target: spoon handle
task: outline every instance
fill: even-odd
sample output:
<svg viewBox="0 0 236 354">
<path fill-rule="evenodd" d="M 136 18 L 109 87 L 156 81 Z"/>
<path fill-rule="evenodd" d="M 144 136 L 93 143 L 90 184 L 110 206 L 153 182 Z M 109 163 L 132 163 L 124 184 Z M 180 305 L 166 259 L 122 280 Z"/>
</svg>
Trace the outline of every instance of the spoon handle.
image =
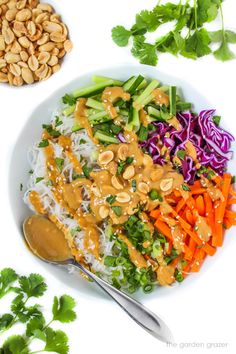
<svg viewBox="0 0 236 354">
<path fill-rule="evenodd" d="M 106 293 L 110 295 L 123 310 L 138 324 L 148 332 L 155 337 L 160 340 L 164 342 L 169 342 L 173 341 L 172 335 L 170 331 L 163 321 L 156 315 L 148 309 L 143 305 L 126 294 L 120 291 L 85 268 L 80 264 L 74 262 L 73 265 L 78 268 L 82 271 L 98 284 Z"/>
</svg>

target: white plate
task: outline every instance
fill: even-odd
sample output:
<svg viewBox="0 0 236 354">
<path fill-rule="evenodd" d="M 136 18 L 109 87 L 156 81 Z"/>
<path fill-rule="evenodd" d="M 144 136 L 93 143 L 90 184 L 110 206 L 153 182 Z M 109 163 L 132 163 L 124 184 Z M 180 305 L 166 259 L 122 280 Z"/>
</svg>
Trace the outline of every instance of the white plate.
<svg viewBox="0 0 236 354">
<path fill-rule="evenodd" d="M 215 108 L 215 105 L 211 104 L 190 84 L 176 77 L 170 77 L 169 75 L 159 71 L 152 67 L 141 65 L 134 66 L 128 65 L 96 71 L 92 73 L 88 73 L 76 79 L 57 90 L 46 100 L 39 104 L 28 119 L 22 130 L 16 143 L 13 152 L 10 165 L 9 182 L 9 189 L 11 206 L 14 218 L 19 230 L 19 238 L 22 233 L 22 221 L 32 213 L 24 203 L 22 197 L 22 192 L 18 189 L 21 182 L 25 187 L 29 177 L 28 171 L 31 170 L 27 160 L 27 150 L 36 141 L 40 140 L 42 128 L 42 124 L 50 121 L 52 114 L 58 106 L 62 96 L 80 87 L 91 84 L 91 78 L 94 74 L 99 75 L 106 76 L 125 81 L 131 76 L 141 74 L 149 78 L 155 78 L 159 80 L 164 84 L 177 86 L 182 94 L 185 100 L 194 103 L 194 111 L 198 112 L 202 109 L 206 109 Z M 62 282 L 79 289 L 84 292 L 93 296 L 100 294 L 94 285 L 87 282 L 80 277 L 69 276 L 64 272 L 52 266 L 46 265 L 46 267 L 62 280 Z M 207 258 L 206 263 L 210 263 L 206 266 L 204 265 L 199 275 L 207 269 L 209 269 L 209 264 L 217 258 L 217 254 L 213 259 Z M 171 290 L 168 288 L 158 288 L 159 295 L 163 296 Z M 192 280 L 190 275 L 181 286 L 186 286 Z M 222 125 L 227 130 L 229 127 L 223 116 Z M 135 297 L 146 297 L 143 295 L 139 294 Z M 150 296 L 155 296 L 157 292 L 153 292 Z M 229 168 L 233 166 L 231 161 Z"/>
</svg>

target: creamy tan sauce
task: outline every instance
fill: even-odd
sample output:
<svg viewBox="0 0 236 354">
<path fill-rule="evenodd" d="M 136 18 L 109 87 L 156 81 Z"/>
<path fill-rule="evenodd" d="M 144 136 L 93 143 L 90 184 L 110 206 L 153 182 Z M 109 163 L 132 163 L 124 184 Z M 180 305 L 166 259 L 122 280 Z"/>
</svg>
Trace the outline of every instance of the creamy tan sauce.
<svg viewBox="0 0 236 354">
<path fill-rule="evenodd" d="M 198 160 L 197 159 L 197 153 L 195 148 L 191 141 L 187 141 L 185 144 L 186 151 L 188 156 L 190 156 L 193 160 L 194 161 Z"/>
<path fill-rule="evenodd" d="M 74 168 L 76 173 L 78 174 L 82 173 L 82 167 L 79 161 L 72 151 L 72 142 L 70 138 L 71 137 L 69 137 L 62 135 L 58 138 L 58 142 L 61 146 L 65 152 L 67 156 L 72 164 Z"/>
<path fill-rule="evenodd" d="M 24 225 L 24 230 L 27 242 L 34 253 L 37 254 L 40 258 L 45 259 L 51 261 L 63 261 L 71 258 L 71 251 L 69 247 L 64 234 L 54 223 L 47 219 L 43 217 L 38 215 L 34 215 L 27 220 Z"/>
<path fill-rule="evenodd" d="M 154 89 L 152 93 L 153 99 L 154 102 L 158 105 L 165 105 L 167 108 L 169 105 L 169 96 L 166 94 L 161 90 L 157 88 L 155 89 Z"/>
<path fill-rule="evenodd" d="M 205 218 L 199 215 L 198 215 L 197 219 L 195 223 L 195 228 L 196 232 L 201 240 L 207 243 L 212 235 L 212 230 L 210 226 L 207 223 Z"/>
<path fill-rule="evenodd" d="M 166 265 L 168 266 L 161 265 L 157 270 L 157 278 L 160 285 L 163 286 L 171 285 L 175 280 L 174 275 L 175 269 L 176 268 L 170 265 Z"/>
<path fill-rule="evenodd" d="M 96 145 L 98 144 L 98 140 L 94 137 L 92 128 L 87 117 L 86 110 L 86 104 L 87 100 L 85 98 L 81 98 L 77 101 L 74 115 L 76 125 L 77 123 L 81 128 L 85 129 L 89 137 Z"/>
<path fill-rule="evenodd" d="M 138 252 L 131 242 L 125 235 L 121 234 L 118 235 L 118 236 L 120 240 L 122 240 L 127 246 L 130 259 L 133 264 L 135 264 L 136 267 L 140 269 L 143 268 L 147 268 L 147 263 L 143 256 L 142 256 L 140 252 Z"/>
<path fill-rule="evenodd" d="M 123 88 L 114 86 L 116 87 L 107 87 L 103 92 L 102 97 L 102 101 L 105 109 L 111 118 L 114 119 L 118 116 L 118 113 L 116 109 L 113 104 L 114 103 L 120 98 L 124 100 L 125 101 L 129 101 L 131 97 L 130 94 L 124 91 Z"/>
<path fill-rule="evenodd" d="M 42 214 L 44 214 L 45 210 L 44 212 L 44 207 L 42 203 L 39 195 L 38 192 L 34 191 L 31 191 L 29 195 L 29 200 L 32 205 L 37 213 Z"/>
</svg>

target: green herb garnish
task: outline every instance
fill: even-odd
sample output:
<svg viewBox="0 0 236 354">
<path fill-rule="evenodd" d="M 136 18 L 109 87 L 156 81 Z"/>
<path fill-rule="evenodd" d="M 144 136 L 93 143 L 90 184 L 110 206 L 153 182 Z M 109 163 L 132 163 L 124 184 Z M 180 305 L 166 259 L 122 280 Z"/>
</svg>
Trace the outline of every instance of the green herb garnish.
<svg viewBox="0 0 236 354">
<path fill-rule="evenodd" d="M 219 126 L 221 120 L 221 116 L 213 116 L 213 120 L 216 125 Z"/>
<path fill-rule="evenodd" d="M 119 217 L 122 215 L 122 208 L 119 206 L 112 206 L 111 208 L 115 214 Z"/>
<path fill-rule="evenodd" d="M 60 158 L 56 157 L 58 158 L 55 158 L 55 162 L 57 167 L 58 167 L 58 168 L 61 173 L 64 165 L 64 159 Z"/>
<path fill-rule="evenodd" d="M 23 189 L 23 185 L 24 184 L 20 183 L 20 191 L 24 190 Z"/>
<path fill-rule="evenodd" d="M 74 96 L 69 94 L 65 94 L 62 98 L 62 101 L 63 103 L 68 105 L 71 106 L 75 105 L 77 100 Z"/>
<path fill-rule="evenodd" d="M 106 200 L 110 205 L 114 203 L 116 199 L 116 196 L 115 195 L 111 195 L 107 197 Z"/>
<path fill-rule="evenodd" d="M 182 160 L 184 160 L 184 159 L 186 155 L 186 151 L 182 150 L 179 150 L 177 153 L 177 157 Z"/>
<path fill-rule="evenodd" d="M 149 193 L 149 195 L 150 199 L 154 201 L 155 200 L 159 200 L 161 203 L 163 200 L 163 199 L 158 190 L 154 189 L 152 189 Z"/>
<path fill-rule="evenodd" d="M 56 118 L 55 121 L 55 127 L 57 127 L 63 124 L 63 123 L 59 116 L 54 117 Z"/>
<path fill-rule="evenodd" d="M 81 138 L 79 142 L 80 146 L 81 145 L 86 143 L 86 140 L 82 138 Z"/>
<path fill-rule="evenodd" d="M 132 186 L 133 192 L 135 192 L 137 188 L 137 184 L 136 180 L 132 180 L 131 184 Z"/>
<path fill-rule="evenodd" d="M 190 189 L 187 185 L 183 184 L 182 187 L 183 190 L 186 191 L 190 191 Z"/>
<path fill-rule="evenodd" d="M 110 256 L 106 256 L 104 259 L 104 265 L 110 267 L 115 267 L 116 265 L 116 257 Z"/>
<path fill-rule="evenodd" d="M 88 178 L 90 177 L 90 172 L 92 171 L 92 167 L 88 167 L 87 163 L 85 163 L 82 168 L 82 170 L 84 174 L 85 177 Z"/>
<path fill-rule="evenodd" d="M 132 163 L 134 159 L 133 157 L 129 157 L 124 161 L 122 161 L 118 162 L 117 175 L 121 175 L 124 171 L 127 166 L 128 165 Z"/>
<path fill-rule="evenodd" d="M 219 48 L 213 52 L 216 59 L 224 61 L 233 59 L 235 56 L 229 48 L 229 44 L 236 43 L 236 33 L 226 30 L 225 31 L 222 7 L 222 0 L 194 0 L 191 5 L 189 0 L 181 1 L 177 4 L 169 2 L 162 5 L 158 4 L 150 11 L 145 9 L 136 15 L 136 20 L 133 26 L 129 30 L 122 26 L 117 26 L 112 29 L 112 37 L 114 42 L 121 47 L 126 47 L 129 43 L 131 38 L 133 42 L 131 52 L 142 64 L 155 65 L 158 63 L 158 57 L 160 53 L 169 53 L 176 56 L 179 55 L 192 59 L 196 59 L 212 53 L 211 45 L 215 43 L 219 43 Z M 173 24 L 172 28 L 162 36 L 157 38 L 155 42 L 150 43 L 148 39 L 147 32 L 154 32 L 161 26 L 167 23 Z M 221 17 L 222 29 L 214 32 L 208 31 L 205 25 L 215 20 L 220 11 Z"/>
<path fill-rule="evenodd" d="M 38 147 L 41 148 L 43 148 L 49 146 L 49 142 L 48 139 L 44 139 L 39 143 Z"/>
<path fill-rule="evenodd" d="M 43 180 L 45 178 L 43 177 L 37 177 L 35 181 L 36 184 Z"/>
<path fill-rule="evenodd" d="M 49 134 L 49 135 L 53 137 L 53 138 L 57 138 L 61 135 L 60 132 L 54 129 L 53 129 L 52 125 L 43 124 L 42 126 L 44 130 L 45 129 Z"/>
<path fill-rule="evenodd" d="M 16 293 L 16 297 L 12 301 L 9 312 L 0 316 L 0 334 L 4 333 L 16 324 L 21 323 L 26 327 L 22 335 L 11 335 L 5 340 L 0 350 L 1 353 L 18 354 L 30 354 L 37 353 L 30 350 L 30 344 L 36 340 L 38 344 L 42 344 L 40 348 L 37 352 L 48 352 L 52 351 L 61 354 L 68 354 L 69 350 L 68 339 L 67 335 L 61 330 L 55 330 L 50 327 L 53 322 L 57 321 L 63 323 L 68 323 L 76 320 L 76 314 L 74 310 L 76 304 L 73 298 L 68 295 L 63 295 L 60 297 L 54 297 L 51 320 L 47 323 L 43 314 L 41 305 L 32 303 L 34 299 L 42 297 L 47 289 L 47 286 L 42 276 L 38 274 L 30 274 L 28 277 L 24 276 L 18 276 L 14 270 L 9 268 L 5 268 L 0 273 L 0 299 L 11 291 Z M 30 305 L 27 304 L 30 300 Z"/>
</svg>

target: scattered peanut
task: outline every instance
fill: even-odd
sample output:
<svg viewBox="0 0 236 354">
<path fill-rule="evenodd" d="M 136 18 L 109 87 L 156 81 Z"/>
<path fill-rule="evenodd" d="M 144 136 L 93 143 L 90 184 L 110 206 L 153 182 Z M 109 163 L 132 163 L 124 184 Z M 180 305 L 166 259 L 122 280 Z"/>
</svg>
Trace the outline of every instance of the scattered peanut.
<svg viewBox="0 0 236 354">
<path fill-rule="evenodd" d="M 114 153 L 110 150 L 108 150 L 103 152 L 99 155 L 98 160 L 98 162 L 103 165 L 105 165 L 109 163 L 113 160 L 114 156 Z"/>
<path fill-rule="evenodd" d="M 141 193 L 146 194 L 150 191 L 150 188 L 147 183 L 143 182 L 140 182 L 138 185 L 138 189 Z"/>
<path fill-rule="evenodd" d="M 131 198 L 129 194 L 125 192 L 121 192 L 117 194 L 116 201 L 120 203 L 127 203 L 129 202 Z"/>
<path fill-rule="evenodd" d="M 127 144 L 124 144 L 120 145 L 120 146 L 117 152 L 118 158 L 123 161 L 126 160 L 126 159 L 128 156 L 129 149 Z"/>
<path fill-rule="evenodd" d="M 118 190 L 122 190 L 123 188 L 123 186 L 120 182 L 116 176 L 112 176 L 111 181 L 112 186 Z"/>
<path fill-rule="evenodd" d="M 173 185 L 173 178 L 165 178 L 167 179 L 163 179 L 160 184 L 160 189 L 164 192 L 165 192 L 171 189 Z"/>
<path fill-rule="evenodd" d="M 99 209 L 99 214 L 102 219 L 104 219 L 108 217 L 109 213 L 109 208 L 106 206 L 101 206 Z"/>
<path fill-rule="evenodd" d="M 134 177 L 135 173 L 135 171 L 134 166 L 130 165 L 132 166 L 128 166 L 125 170 L 123 174 L 123 178 L 127 180 L 129 180 Z"/>
<path fill-rule="evenodd" d="M 66 26 L 61 20 L 60 15 L 56 13 L 51 5 L 39 2 L 41 0 L 0 0 L 0 83 L 8 83 L 15 86 L 20 86 L 24 84 L 31 84 L 38 81 L 45 80 L 60 69 L 60 61 L 72 48 L 72 44 L 68 37 L 68 31 Z"/>
</svg>

